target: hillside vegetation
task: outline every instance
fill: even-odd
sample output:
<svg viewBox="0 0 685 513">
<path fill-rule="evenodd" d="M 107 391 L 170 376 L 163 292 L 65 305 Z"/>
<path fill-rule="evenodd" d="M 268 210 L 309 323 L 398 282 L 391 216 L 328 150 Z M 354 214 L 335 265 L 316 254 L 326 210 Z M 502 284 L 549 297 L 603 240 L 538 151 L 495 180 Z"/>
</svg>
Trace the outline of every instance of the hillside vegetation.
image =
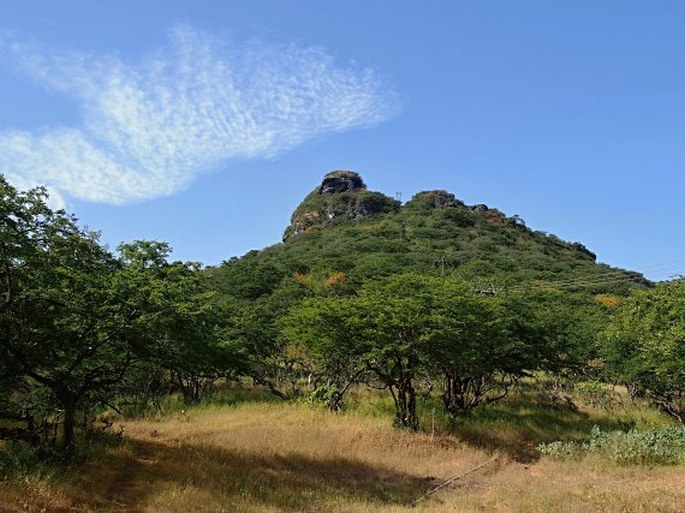
<svg viewBox="0 0 685 513">
<path fill-rule="evenodd" d="M 468 206 L 446 191 L 430 191 L 419 193 L 404 205 L 384 195 L 367 191 L 365 187 L 347 189 L 337 192 L 321 192 L 323 185 L 310 193 L 297 208 L 285 233 L 285 242 L 229 260 L 213 271 L 222 290 L 237 297 L 255 299 L 273 292 L 294 279 L 319 289 L 338 287 L 347 291 L 354 291 L 365 282 L 405 272 L 415 272 L 440 276 L 454 276 L 484 288 L 527 289 L 546 286 L 591 294 L 613 292 L 623 294 L 629 292 L 631 283 L 650 285 L 640 274 L 596 263 L 595 255 L 580 243 L 568 243 L 553 235 L 529 229 L 518 216 L 508 217 L 501 212 L 483 205 Z M 334 273 L 344 273 L 337 283 L 325 282 Z"/>
<path fill-rule="evenodd" d="M 522 220 L 483 205 L 468 206 L 446 191 L 423 191 L 404 204 L 368 188 L 356 172 L 330 172 L 296 209 L 280 243 L 206 269 L 194 262 L 170 261 L 167 243 L 135 240 L 112 251 L 102 246 L 96 233 L 81 228 L 74 216 L 48 208 L 42 188 L 20 193 L 0 177 L 0 476 L 0 510 L 19 511 L 402 511 L 449 478 L 473 469 L 464 479 L 419 501 L 416 507 L 428 511 L 676 511 L 683 498 L 685 437 L 685 284 L 682 280 L 653 284 L 637 273 L 600 264 L 586 246 L 527 228 Z"/>
</svg>

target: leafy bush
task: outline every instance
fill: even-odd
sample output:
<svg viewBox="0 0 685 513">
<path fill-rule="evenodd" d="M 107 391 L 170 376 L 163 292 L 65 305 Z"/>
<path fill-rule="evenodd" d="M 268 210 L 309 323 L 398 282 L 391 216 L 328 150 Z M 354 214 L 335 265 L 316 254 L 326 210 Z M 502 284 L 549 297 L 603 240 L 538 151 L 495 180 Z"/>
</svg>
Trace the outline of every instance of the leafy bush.
<svg viewBox="0 0 685 513">
<path fill-rule="evenodd" d="M 674 426 L 659 430 L 638 431 L 634 429 L 627 431 L 602 431 L 598 426 L 594 426 L 591 432 L 590 439 L 583 443 L 557 441 L 545 444 L 539 444 L 536 449 L 543 454 L 555 459 L 563 460 L 582 456 L 589 453 L 599 455 L 621 465 L 671 465 L 680 463 L 685 455 L 685 428 L 678 426 Z"/>
<path fill-rule="evenodd" d="M 610 411 L 623 404 L 620 395 L 612 388 L 608 385 L 600 381 L 593 380 L 577 383 L 574 388 L 574 392 L 577 397 L 592 407 L 600 408 L 605 411 Z"/>
<path fill-rule="evenodd" d="M 537 450 L 541 453 L 555 460 L 561 460 L 574 459 L 580 457 L 581 455 L 580 445 L 576 443 L 572 442 L 555 441 L 548 443 L 542 443 L 537 446 Z"/>
<path fill-rule="evenodd" d="M 4 443 L 0 448 L 0 483 L 4 477 L 13 473 L 20 472 L 35 466 L 39 461 L 35 451 L 32 450 L 28 444 L 16 441 L 9 441 Z"/>
</svg>

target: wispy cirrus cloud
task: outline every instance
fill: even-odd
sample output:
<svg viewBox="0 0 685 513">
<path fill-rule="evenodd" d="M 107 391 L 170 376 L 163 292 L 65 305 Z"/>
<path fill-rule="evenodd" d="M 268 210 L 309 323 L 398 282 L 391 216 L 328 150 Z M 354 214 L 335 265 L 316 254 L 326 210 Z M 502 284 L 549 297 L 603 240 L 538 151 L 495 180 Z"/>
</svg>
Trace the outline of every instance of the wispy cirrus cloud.
<svg viewBox="0 0 685 513">
<path fill-rule="evenodd" d="M 355 128 L 371 126 L 386 120 L 397 108 L 396 96 L 375 70 L 354 65 L 340 66 L 322 49 L 259 42 L 237 43 L 184 26 L 171 31 L 167 44 L 133 65 L 116 56 L 51 51 L 6 35 L 0 38 L 0 58 L 18 66 L 24 73 L 48 87 L 76 99 L 82 110 L 81 124 L 33 131 L 0 130 L 0 171 L 20 186 L 44 184 L 54 193 L 96 202 L 122 204 L 174 193 L 190 184 L 199 174 L 215 169 L 218 165 L 238 159 L 271 158 L 316 137 Z"/>
</svg>

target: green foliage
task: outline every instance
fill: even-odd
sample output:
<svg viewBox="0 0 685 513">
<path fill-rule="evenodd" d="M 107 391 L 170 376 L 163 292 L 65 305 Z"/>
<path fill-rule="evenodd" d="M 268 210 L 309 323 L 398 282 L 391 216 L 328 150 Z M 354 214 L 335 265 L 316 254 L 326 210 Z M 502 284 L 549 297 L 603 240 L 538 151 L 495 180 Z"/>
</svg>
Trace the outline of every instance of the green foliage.
<svg viewBox="0 0 685 513">
<path fill-rule="evenodd" d="M 20 193 L 1 179 L 0 278 L 3 293 L 0 316 L 5 332 L 0 340 L 0 417 L 5 419 L 0 436 L 34 442 L 54 422 L 64 423 L 64 445 L 71 446 L 77 414 L 84 418 L 104 405 L 136 409 L 129 403 L 161 404 L 165 395 L 179 392 L 186 401 L 201 401 L 216 380 L 247 376 L 283 398 L 307 394 L 338 410 L 350 385 L 361 382 L 385 388 L 392 396 L 397 424 L 414 429 L 418 428 L 417 399 L 421 390 L 441 383 L 444 408 L 455 419 L 480 405 L 503 398 L 520 377 L 535 369 L 584 374 L 597 355 L 596 336 L 629 287 L 625 284 L 602 284 L 598 278 L 609 269 L 595 264 L 593 255 L 584 248 L 526 228 L 522 220 L 483 206 L 472 209 L 444 191 L 421 192 L 403 207 L 385 195 L 364 190 L 332 194 L 310 194 L 292 216 L 296 232 L 285 242 L 205 270 L 193 262 L 170 262 L 167 243 L 138 241 L 120 246 L 115 254 L 100 245 L 97 234 L 80 228 L 73 216 L 47 208 L 43 189 Z M 653 379 L 645 386 L 647 373 L 640 371 L 640 383 L 655 397 L 666 389 Z M 550 286 L 562 278 L 572 284 L 581 277 L 596 285 L 589 287 Z M 681 333 L 674 327 L 663 340 L 678 341 Z M 669 347 L 677 361 L 679 346 L 674 341 Z M 664 409 L 674 401 L 658 402 Z"/>
<path fill-rule="evenodd" d="M 415 273 L 444 276 L 455 274 L 461 278 L 484 286 L 542 288 L 557 282 L 580 283 L 575 289 L 566 285 L 558 290 L 560 296 L 572 291 L 589 300 L 598 293 L 624 295 L 631 289 L 628 280 L 640 277 L 595 263 L 591 255 L 578 244 L 570 244 L 552 236 L 529 230 L 518 218 L 508 218 L 496 210 L 473 210 L 442 190 L 418 194 L 401 209 L 395 204 L 379 213 L 353 220 L 344 216 L 336 218 L 324 228 L 314 229 L 289 237 L 285 243 L 276 245 L 232 259 L 209 271 L 217 289 L 236 298 L 251 300 L 272 294 L 282 287 L 291 288 L 294 273 L 324 277 L 336 271 L 346 274 L 346 293 L 356 291 L 367 281 L 403 273 Z M 308 212 L 318 212 L 338 202 L 346 204 L 377 194 L 364 191 L 324 195 L 311 193 L 294 213 L 294 219 Z M 603 280 L 602 276 L 612 272 L 613 281 Z"/>
<path fill-rule="evenodd" d="M 562 460 L 575 459 L 580 457 L 580 450 L 578 444 L 571 442 L 556 441 L 552 442 L 539 444 L 536 448 L 538 452 L 555 460 Z"/>
<path fill-rule="evenodd" d="M 511 302 L 479 295 L 467 284 L 458 280 L 413 274 L 401 274 L 387 279 L 367 282 L 355 296 L 310 298 L 294 308 L 281 322 L 281 331 L 290 348 L 309 358 L 315 387 L 321 386 L 328 392 L 315 392 L 317 396 L 333 397 L 337 406 L 351 383 L 372 377 L 390 393 L 395 406 L 395 420 L 398 425 L 415 429 L 419 422 L 417 414 L 417 381 L 425 379 L 443 384 L 442 397 L 447 412 L 455 418 L 465 414 L 482 403 L 493 402 L 505 396 L 518 377 L 552 359 L 546 355 L 550 348 L 535 329 L 524 329 L 525 322 L 516 311 L 510 311 Z"/>
<path fill-rule="evenodd" d="M 0 279 L 3 299 L 0 305 L 0 321 L 4 329 L 0 342 L 0 418 L 11 422 L 11 427 L 0 427 L 0 437 L 38 442 L 41 435 L 47 436 L 51 423 L 63 423 L 62 445 L 70 452 L 73 447 L 76 418 L 99 405 L 108 403 L 115 394 L 125 388 L 144 389 L 150 384 L 149 377 L 159 378 L 161 368 L 182 385 L 189 379 L 215 377 L 236 364 L 232 351 L 221 338 L 221 327 L 228 310 L 214 292 L 207 292 L 197 264 L 167 261 L 169 247 L 166 243 L 139 241 L 121 246 L 116 256 L 99 244 L 97 234 L 80 229 L 74 218 L 61 211 L 54 212 L 45 204 L 45 190 L 37 189 L 22 193 L 11 187 L 0 175 L 0 206 L 3 222 L 0 226 Z"/>
<path fill-rule="evenodd" d="M 391 394 L 396 408 L 396 422 L 401 426 L 414 429 L 418 427 L 416 412 L 416 394 L 413 381 L 424 365 L 422 361 L 430 344 L 435 343 L 443 328 L 437 319 L 439 302 L 437 296 L 432 293 L 432 287 L 445 284 L 427 277 L 406 274 L 394 277 L 384 281 L 368 282 L 355 297 L 311 299 L 292 311 L 284 321 L 283 334 L 292 345 L 303 344 L 314 357 L 322 375 L 330 381 L 344 379 L 338 385 L 340 395 L 364 370 L 373 375 Z"/>
<path fill-rule="evenodd" d="M 663 410 L 680 421 L 685 423 L 685 280 L 659 284 L 654 290 L 636 291 L 629 296 L 618 309 L 604 335 L 605 344 L 603 349 L 609 371 L 614 378 L 637 388 Z"/>
<path fill-rule="evenodd" d="M 658 430 L 639 431 L 634 429 L 627 431 L 602 431 L 598 426 L 594 426 L 588 440 L 583 443 L 557 441 L 538 445 L 538 451 L 554 459 L 564 459 L 579 458 L 586 454 L 596 454 L 613 462 L 622 465 L 671 465 L 680 463 L 685 458 L 685 428 L 678 426 L 673 426 Z"/>
<path fill-rule="evenodd" d="M 0 483 L 3 477 L 12 474 L 22 473 L 36 468 L 40 461 L 35 451 L 31 450 L 26 444 L 22 444 L 16 441 L 6 442 L 0 451 Z"/>
<path fill-rule="evenodd" d="M 27 424 L 30 432 L 37 422 L 27 407 L 43 388 L 49 389 L 55 401 L 64 410 L 65 446 L 70 446 L 73 439 L 73 424 L 77 403 L 87 402 L 118 379 L 131 360 L 129 345 L 136 336 L 127 329 L 136 316 L 136 308 L 120 301 L 116 284 L 121 268 L 118 261 L 98 243 L 97 235 L 80 229 L 73 218 L 62 212 L 54 212 L 45 205 L 45 192 L 39 189 L 20 194 L 2 179 L 0 188 L 3 222 L 0 228 L 0 260 L 4 297 L 0 312 L 4 333 L 0 343 L 4 372 L 0 377 L 6 410 L 1 414 L 6 418 Z M 19 429 L 5 435 L 24 436 Z"/>
<path fill-rule="evenodd" d="M 602 275 L 613 271 L 612 278 L 621 277 L 620 272 L 596 263 L 588 249 L 527 228 L 518 216 L 510 217 L 484 206 L 468 207 L 445 191 L 423 191 L 401 208 L 392 199 L 367 191 L 321 194 L 317 190 L 308 195 L 295 212 L 286 242 L 230 260 L 206 272 L 212 287 L 222 295 L 234 298 L 247 318 L 234 333 L 250 356 L 250 375 L 283 397 L 312 392 L 334 408 L 340 407 L 349 382 L 370 381 L 395 393 L 398 376 L 408 382 L 396 399 L 410 404 L 415 380 L 442 383 L 445 405 L 455 418 L 484 403 L 503 397 L 520 376 L 533 369 L 544 369 L 580 379 L 597 370 L 589 364 L 598 357 L 597 334 L 602 331 L 612 310 L 595 300 L 598 293 L 619 300 L 632 287 L 623 280 L 603 281 Z M 356 217 L 359 205 L 372 200 L 386 205 L 374 214 Z M 492 291 L 494 298 L 479 297 L 474 291 Z M 331 287 L 331 277 L 345 277 Z M 384 362 L 370 370 L 371 361 Z"/>
</svg>

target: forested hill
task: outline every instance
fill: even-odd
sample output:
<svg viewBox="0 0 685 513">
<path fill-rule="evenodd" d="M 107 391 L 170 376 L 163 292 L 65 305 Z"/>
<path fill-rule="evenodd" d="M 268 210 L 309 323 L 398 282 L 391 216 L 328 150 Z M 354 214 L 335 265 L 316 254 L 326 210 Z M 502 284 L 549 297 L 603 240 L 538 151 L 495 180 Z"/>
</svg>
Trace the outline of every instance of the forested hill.
<svg viewBox="0 0 685 513">
<path fill-rule="evenodd" d="M 349 171 L 336 171 L 326 174 L 321 184 L 308 194 L 295 211 L 284 234 L 284 242 L 226 261 L 219 268 L 210 269 L 220 289 L 237 298 L 254 299 L 271 294 L 278 289 L 286 289 L 296 294 L 296 290 L 354 292 L 366 281 L 408 272 L 441 276 L 454 276 L 470 282 L 480 289 L 489 291 L 538 289 L 542 288 L 575 291 L 587 296 L 605 293 L 624 294 L 637 284 L 643 286 L 651 285 L 642 275 L 596 262 L 596 256 L 581 243 L 564 241 L 554 235 L 529 229 L 518 216 L 509 217 L 500 211 L 482 204 L 468 206 L 450 193 L 442 190 L 420 192 L 404 204 L 381 193 L 369 191 L 359 174 Z"/>
<path fill-rule="evenodd" d="M 641 275 L 596 263 L 594 255 L 582 245 L 528 229 L 521 220 L 482 205 L 468 206 L 443 190 L 419 193 L 405 204 L 368 189 L 355 172 L 330 172 L 294 212 L 283 242 L 203 270 L 191 262 L 168 261 L 169 245 L 154 240 L 121 244 L 115 254 L 100 245 L 97 234 L 81 229 L 68 213 L 49 209 L 44 188 L 19 192 L 0 176 L 0 206 L 6 220 L 0 227 L 0 283 L 4 284 L 0 324 L 6 328 L 0 342 L 0 440 L 19 440 L 35 447 L 58 444 L 57 426 L 61 424 L 60 445 L 68 459 L 77 445 L 78 418 L 91 419 L 105 408 L 121 413 L 127 406 L 146 408 L 178 393 L 189 403 L 208 397 L 220 382 L 249 379 L 283 398 L 311 398 L 334 410 L 342 409 L 347 391 L 365 386 L 387 390 L 393 401 L 395 425 L 414 430 L 420 428 L 418 399 L 439 384 L 446 415 L 457 421 L 481 405 L 503 399 L 522 379 L 543 372 L 568 381 L 591 380 L 626 383 L 634 395 L 640 393 L 681 422 L 685 416 L 682 399 L 683 281 L 638 291 L 651 285 Z"/>
</svg>

